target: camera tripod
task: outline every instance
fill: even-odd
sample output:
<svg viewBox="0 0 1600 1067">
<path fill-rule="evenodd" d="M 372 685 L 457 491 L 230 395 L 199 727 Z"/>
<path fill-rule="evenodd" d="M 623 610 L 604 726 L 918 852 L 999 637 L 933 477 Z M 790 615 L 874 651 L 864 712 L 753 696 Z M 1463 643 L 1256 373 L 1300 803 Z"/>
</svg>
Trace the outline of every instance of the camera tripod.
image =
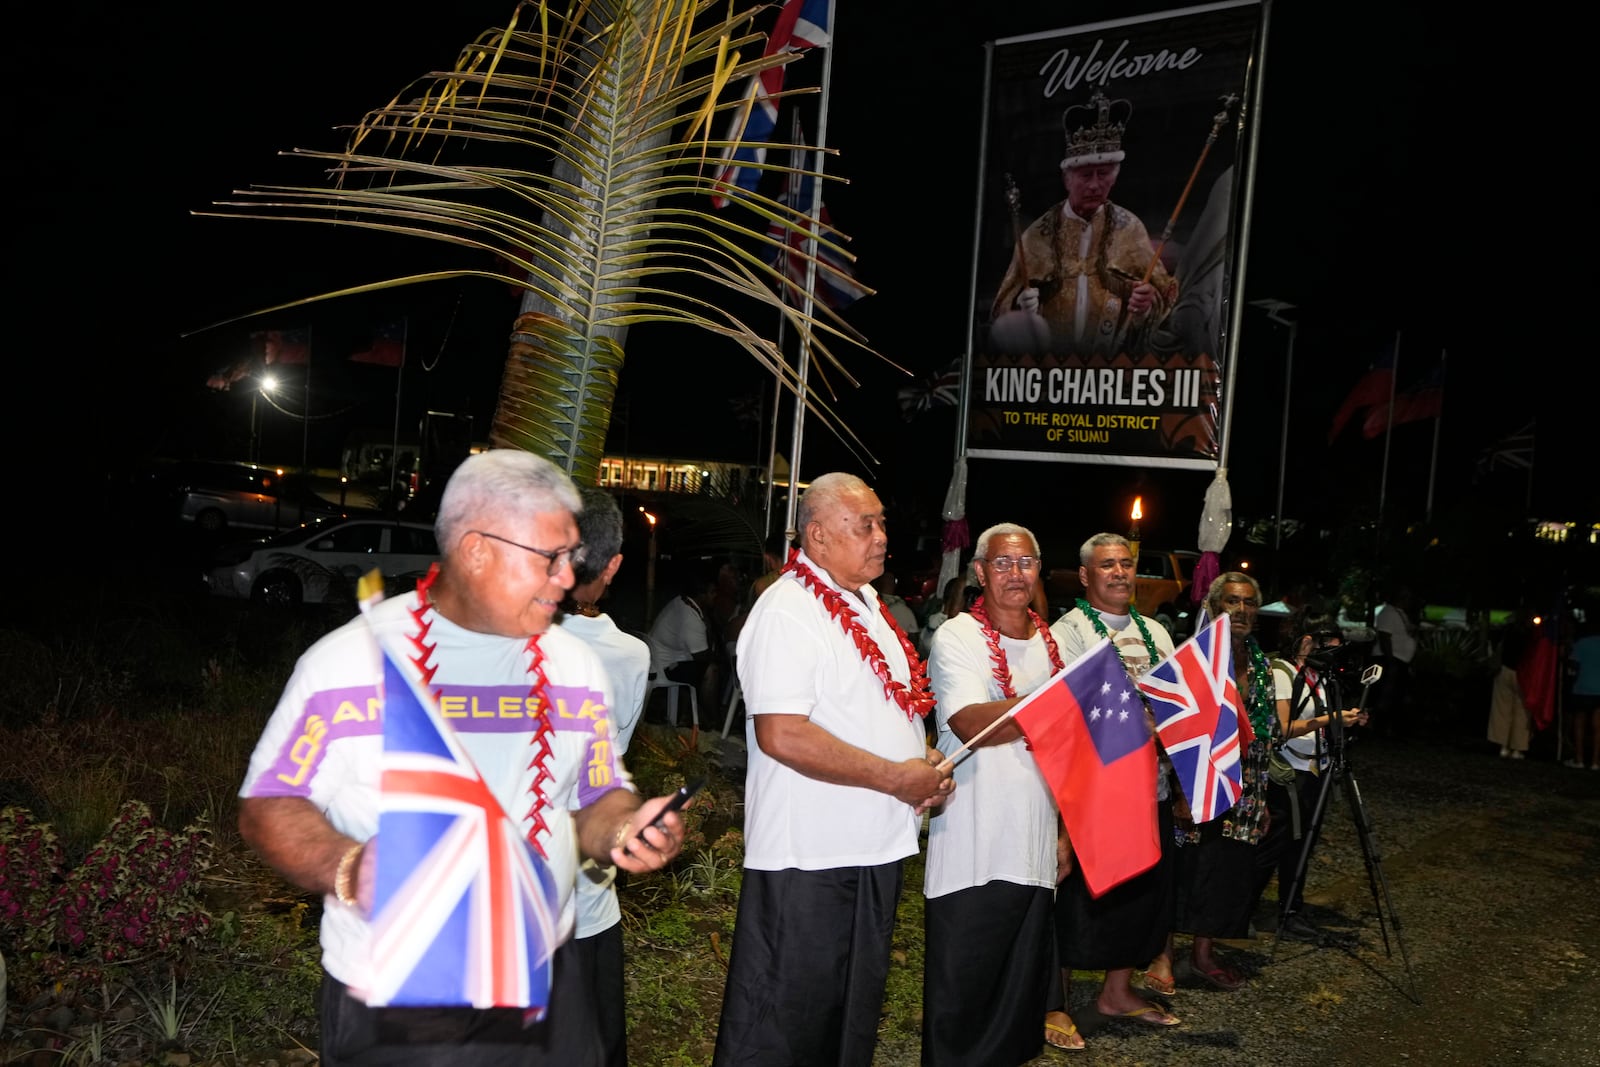
<svg viewBox="0 0 1600 1067">
<path fill-rule="evenodd" d="M 1340 710 L 1343 706 L 1336 672 L 1329 672 L 1326 676 L 1329 693 L 1329 766 L 1322 775 L 1311 820 L 1303 835 L 1300 854 L 1291 885 L 1280 888 L 1280 900 L 1285 903 L 1280 915 L 1280 930 L 1299 909 L 1295 904 L 1297 894 L 1302 890 L 1311 851 L 1326 814 L 1329 795 L 1336 783 L 1341 787 L 1349 807 L 1362 853 L 1386 955 L 1392 957 L 1388 928 L 1392 926 L 1410 984 L 1412 1002 L 1421 1004 L 1402 931 L 1402 923 L 1394 908 L 1371 825 L 1349 757 Z M 1382 668 L 1375 664 L 1367 667 L 1361 677 L 1362 689 L 1358 708 L 1365 710 L 1366 698 L 1373 684 L 1381 677 Z M 1315 689 L 1311 688 L 1312 698 L 1320 705 Z"/>
</svg>

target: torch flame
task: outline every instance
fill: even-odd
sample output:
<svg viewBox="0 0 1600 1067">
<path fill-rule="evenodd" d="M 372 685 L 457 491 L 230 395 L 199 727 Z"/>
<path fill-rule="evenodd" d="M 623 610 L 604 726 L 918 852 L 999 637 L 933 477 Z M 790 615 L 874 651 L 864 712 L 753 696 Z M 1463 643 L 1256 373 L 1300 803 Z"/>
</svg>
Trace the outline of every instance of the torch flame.
<svg viewBox="0 0 1600 1067">
<path fill-rule="evenodd" d="M 1136 497 L 1132 507 L 1131 516 L 1131 520 L 1138 522 L 1142 517 L 1142 497 Z"/>
</svg>

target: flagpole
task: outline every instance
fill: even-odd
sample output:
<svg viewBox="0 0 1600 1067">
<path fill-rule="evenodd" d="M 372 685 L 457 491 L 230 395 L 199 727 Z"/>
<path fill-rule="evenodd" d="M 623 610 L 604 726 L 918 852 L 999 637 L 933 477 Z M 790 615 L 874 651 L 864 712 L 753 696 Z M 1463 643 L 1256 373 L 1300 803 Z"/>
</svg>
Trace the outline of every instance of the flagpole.
<svg viewBox="0 0 1600 1067">
<path fill-rule="evenodd" d="M 775 466 L 779 419 L 783 389 L 782 374 L 775 374 L 773 385 L 773 402 L 768 456 L 766 468 L 766 494 L 763 533 L 763 551 L 771 537 L 771 526 L 775 485 Z M 784 351 L 786 328 L 785 316 L 780 313 L 776 340 L 778 357 L 786 362 Z M 783 287 L 782 298 L 787 301 L 787 287 Z"/>
<path fill-rule="evenodd" d="M 951 753 L 947 754 L 945 760 L 936 768 L 942 772 L 950 771 L 981 743 L 983 739 L 1002 725 L 1013 720 L 1020 709 L 1029 701 L 1029 697 L 1019 698 L 1012 707 L 974 735 Z M 1050 681 L 1039 687 L 1035 692 L 1045 692 L 1055 680 L 1054 676 Z"/>
<path fill-rule="evenodd" d="M 393 421 L 391 453 L 391 468 L 386 498 L 393 498 L 397 477 L 397 468 L 399 449 L 399 433 L 402 381 L 408 346 L 409 315 L 402 317 L 401 356 L 397 374 Z M 390 501 L 395 504 L 395 510 L 398 510 L 398 501 Z"/>
<path fill-rule="evenodd" d="M 814 288 L 817 270 L 816 260 L 825 158 L 822 149 L 826 141 L 833 58 L 836 49 L 834 16 L 836 0 L 829 0 L 827 25 L 829 38 L 824 57 L 819 102 L 812 202 L 810 210 L 810 232 L 806 242 L 807 256 L 802 308 L 803 317 L 810 322 L 814 312 Z M 790 472 L 785 523 L 786 536 L 792 541 L 797 540 L 797 491 L 800 479 L 804 420 L 807 406 L 810 353 L 809 332 L 800 336 L 796 389 L 795 409 L 791 439 Z"/>
<path fill-rule="evenodd" d="M 311 370 L 313 346 L 313 328 L 308 325 L 307 332 L 304 393 L 302 405 L 302 454 L 301 471 L 302 475 L 306 472 L 308 464 L 309 412 L 309 404 L 311 389 Z"/>
<path fill-rule="evenodd" d="M 1443 405 L 1443 390 L 1447 377 L 1445 370 L 1447 351 L 1441 348 L 1440 367 L 1440 407 L 1434 418 L 1434 427 L 1425 512 L 1425 520 L 1431 524 L 1436 472 L 1440 445 Z"/>
<path fill-rule="evenodd" d="M 1394 345 L 1385 431 L 1378 506 L 1378 528 L 1377 535 L 1381 546 L 1386 497 L 1387 479 L 1395 402 L 1395 383 L 1398 379 L 1401 332 L 1397 330 Z"/>
<path fill-rule="evenodd" d="M 976 322 L 978 267 L 980 259 L 987 145 L 994 50 L 993 41 L 984 45 L 984 71 L 979 144 L 976 156 L 978 161 L 977 194 L 975 200 L 966 338 L 959 383 L 951 478 L 947 488 L 942 517 L 946 525 L 965 518 L 967 425 L 970 401 L 970 390 Z M 946 585 L 961 572 L 960 548 L 945 548 L 944 530 L 941 530 L 941 562 L 934 595 L 942 597 Z"/>
<path fill-rule="evenodd" d="M 1268 38 L 1273 4 L 1272 0 L 1262 0 L 1258 42 L 1252 61 L 1250 93 L 1248 106 L 1240 112 L 1240 119 L 1248 119 L 1243 141 L 1250 148 L 1245 158 L 1243 192 L 1236 245 L 1237 274 L 1230 280 L 1232 292 L 1224 346 L 1226 352 L 1222 397 L 1234 398 L 1243 318 L 1245 284 L 1256 186 L 1256 165 L 1260 153 L 1259 136 L 1262 114 Z M 1237 405 L 1231 398 L 1222 410 L 1222 425 L 1218 427 L 1219 436 L 1218 473 L 1224 479 L 1229 465 L 1232 427 L 1234 423 Z"/>
</svg>

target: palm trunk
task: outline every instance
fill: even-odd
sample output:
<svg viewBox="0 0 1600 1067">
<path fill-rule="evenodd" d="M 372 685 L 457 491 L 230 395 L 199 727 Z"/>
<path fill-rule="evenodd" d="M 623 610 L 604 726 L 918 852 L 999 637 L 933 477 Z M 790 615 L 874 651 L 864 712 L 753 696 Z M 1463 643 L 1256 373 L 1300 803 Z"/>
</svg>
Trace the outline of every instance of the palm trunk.
<svg viewBox="0 0 1600 1067">
<path fill-rule="evenodd" d="M 630 250 L 617 242 L 596 248 L 597 235 L 607 232 L 601 216 L 621 201 L 633 199 L 628 190 L 653 182 L 661 170 L 628 170 L 623 183 L 598 186 L 567 159 L 558 159 L 551 178 L 555 183 L 584 191 L 585 213 L 578 226 L 546 212 L 541 223 L 548 232 L 585 250 L 580 254 L 540 258 L 548 277 L 531 274 L 513 331 L 489 439 L 497 447 L 514 447 L 546 456 L 581 484 L 596 482 L 624 355 L 626 325 L 579 325 L 562 308 L 577 304 L 588 309 L 587 323 L 596 322 L 595 308 L 629 298 L 627 284 L 606 267 Z M 663 55 L 670 36 L 646 34 L 659 0 L 621 0 L 597 4 L 589 16 L 589 30 L 613 23 L 614 48 L 590 53 L 595 61 L 591 69 L 575 72 L 598 86 L 580 115 L 568 115 L 574 143 L 586 144 L 595 163 L 589 174 L 611 174 L 608 159 L 668 143 L 670 128 L 649 129 L 636 119 L 649 111 L 641 106 L 671 86 L 675 68 Z M 598 267 L 591 273 L 573 274 L 572 264 Z M 629 209 L 648 211 L 653 199 Z"/>
</svg>

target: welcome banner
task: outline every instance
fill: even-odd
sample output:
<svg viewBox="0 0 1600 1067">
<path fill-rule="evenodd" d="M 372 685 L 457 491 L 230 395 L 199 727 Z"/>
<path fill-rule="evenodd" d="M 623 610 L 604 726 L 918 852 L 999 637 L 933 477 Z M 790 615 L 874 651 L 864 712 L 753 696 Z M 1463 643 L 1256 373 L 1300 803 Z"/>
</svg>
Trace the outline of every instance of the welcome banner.
<svg viewBox="0 0 1600 1067">
<path fill-rule="evenodd" d="M 991 42 L 974 302 L 979 311 L 970 367 L 967 456 L 1208 469 L 1218 464 L 1223 410 L 1224 333 L 1231 285 L 1247 75 L 1262 17 L 1258 0 L 1241 0 Z"/>
</svg>

